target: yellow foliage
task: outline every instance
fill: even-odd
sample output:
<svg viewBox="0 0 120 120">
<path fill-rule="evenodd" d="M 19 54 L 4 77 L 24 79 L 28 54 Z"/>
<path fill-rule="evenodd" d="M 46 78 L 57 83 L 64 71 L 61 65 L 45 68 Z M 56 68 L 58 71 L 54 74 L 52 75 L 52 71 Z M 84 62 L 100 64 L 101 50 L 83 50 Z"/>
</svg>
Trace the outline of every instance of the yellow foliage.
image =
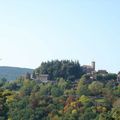
<svg viewBox="0 0 120 120">
<path fill-rule="evenodd" d="M 63 110 L 60 110 L 59 113 L 60 114 L 62 115 L 63 114 Z"/>
<path fill-rule="evenodd" d="M 76 106 L 76 102 L 71 102 L 71 106 L 74 107 Z"/>
<path fill-rule="evenodd" d="M 72 114 L 77 114 L 77 110 L 75 109 L 73 109 L 72 112 Z"/>
<path fill-rule="evenodd" d="M 30 81 L 26 79 L 25 81 L 24 79 L 24 85 L 27 86 L 30 84 Z"/>
<path fill-rule="evenodd" d="M 12 95 L 12 91 L 6 90 L 1 94 L 4 96 L 8 96 Z"/>
<path fill-rule="evenodd" d="M 107 110 L 106 106 L 105 108 L 104 106 L 102 109 L 103 112 L 106 112 Z"/>
<path fill-rule="evenodd" d="M 90 98 L 84 95 L 83 95 L 79 98 L 79 102 L 80 102 L 84 103 L 89 102 L 90 99 L 88 99 Z"/>
<path fill-rule="evenodd" d="M 8 120 L 13 120 L 10 118 L 8 118 Z"/>
<path fill-rule="evenodd" d="M 53 117 L 52 120 L 59 120 L 59 117 L 57 115 Z"/>
<path fill-rule="evenodd" d="M 107 110 L 107 108 L 102 106 L 98 106 L 97 109 L 98 112 L 106 112 Z"/>
<path fill-rule="evenodd" d="M 12 96 L 7 96 L 7 98 L 6 102 L 9 103 L 13 102 L 14 100 L 14 95 L 10 95 Z"/>
</svg>

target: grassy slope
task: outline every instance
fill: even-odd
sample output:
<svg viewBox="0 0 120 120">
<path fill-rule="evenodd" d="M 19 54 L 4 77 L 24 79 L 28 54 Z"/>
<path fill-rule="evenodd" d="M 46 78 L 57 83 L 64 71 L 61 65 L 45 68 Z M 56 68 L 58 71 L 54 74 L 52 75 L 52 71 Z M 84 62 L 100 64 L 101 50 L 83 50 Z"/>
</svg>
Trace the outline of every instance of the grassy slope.
<svg viewBox="0 0 120 120">
<path fill-rule="evenodd" d="M 3 78 L 4 77 L 8 80 L 14 80 L 19 77 L 19 76 L 24 75 L 28 72 L 32 73 L 33 69 L 23 68 L 15 67 L 11 67 L 1 66 L 0 69 L 0 78 Z"/>
</svg>

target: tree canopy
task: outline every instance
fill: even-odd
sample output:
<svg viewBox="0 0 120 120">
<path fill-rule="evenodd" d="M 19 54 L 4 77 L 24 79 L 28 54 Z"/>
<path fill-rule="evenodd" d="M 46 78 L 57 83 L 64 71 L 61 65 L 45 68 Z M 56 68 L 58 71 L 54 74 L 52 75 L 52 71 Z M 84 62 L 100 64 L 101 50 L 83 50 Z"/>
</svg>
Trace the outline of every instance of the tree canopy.
<svg viewBox="0 0 120 120">
<path fill-rule="evenodd" d="M 82 69 L 78 61 L 63 60 L 59 61 L 60 60 L 53 60 L 55 61 L 42 62 L 40 67 L 38 67 L 35 71 L 39 74 L 48 74 L 51 80 L 56 80 L 58 78 L 64 78 L 66 80 L 72 80 L 79 79 L 83 73 L 82 70 Z"/>
</svg>

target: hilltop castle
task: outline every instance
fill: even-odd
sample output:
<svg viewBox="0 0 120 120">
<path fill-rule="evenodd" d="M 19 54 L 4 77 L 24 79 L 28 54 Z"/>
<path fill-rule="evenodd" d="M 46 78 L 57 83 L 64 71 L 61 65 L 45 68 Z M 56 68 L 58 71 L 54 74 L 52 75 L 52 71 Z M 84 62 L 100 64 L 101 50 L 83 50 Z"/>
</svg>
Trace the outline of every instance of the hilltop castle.
<svg viewBox="0 0 120 120">
<path fill-rule="evenodd" d="M 84 65 L 82 66 L 83 72 L 88 73 L 96 72 L 95 71 L 95 61 L 93 61 L 92 60 L 91 65 Z"/>
</svg>

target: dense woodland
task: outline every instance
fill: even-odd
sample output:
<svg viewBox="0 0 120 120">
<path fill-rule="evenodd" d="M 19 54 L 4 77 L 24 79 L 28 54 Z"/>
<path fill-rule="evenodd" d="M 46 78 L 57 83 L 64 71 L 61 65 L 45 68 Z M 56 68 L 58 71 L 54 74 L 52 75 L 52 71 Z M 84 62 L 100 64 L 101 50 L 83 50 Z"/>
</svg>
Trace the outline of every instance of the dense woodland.
<svg viewBox="0 0 120 120">
<path fill-rule="evenodd" d="M 34 77 L 36 72 L 40 74 L 49 74 L 50 80 L 54 80 L 56 82 L 41 83 L 37 84 L 35 80 L 29 78 L 23 77 L 11 82 L 8 81 L 4 78 L 0 80 L 0 120 L 120 120 L 120 85 L 117 81 L 117 75 L 109 73 L 104 75 L 97 73 L 91 74 L 83 73 L 82 68 L 78 61 L 73 61 L 65 60 L 61 61 L 55 60 L 57 61 L 51 61 L 42 63 L 41 66 L 36 69 L 33 73 Z"/>
<path fill-rule="evenodd" d="M 80 78 L 81 76 L 82 75 L 83 75 L 82 67 L 80 65 L 78 61 L 73 62 L 75 61 L 64 60 L 58 61 L 60 60 L 56 60 L 54 61 L 42 62 L 40 67 L 39 67 L 34 71 L 37 72 L 39 74 L 49 74 L 50 80 L 57 80 L 57 78 L 61 78 L 61 77 L 65 79 L 66 80 L 73 80 L 73 81 Z"/>
</svg>

